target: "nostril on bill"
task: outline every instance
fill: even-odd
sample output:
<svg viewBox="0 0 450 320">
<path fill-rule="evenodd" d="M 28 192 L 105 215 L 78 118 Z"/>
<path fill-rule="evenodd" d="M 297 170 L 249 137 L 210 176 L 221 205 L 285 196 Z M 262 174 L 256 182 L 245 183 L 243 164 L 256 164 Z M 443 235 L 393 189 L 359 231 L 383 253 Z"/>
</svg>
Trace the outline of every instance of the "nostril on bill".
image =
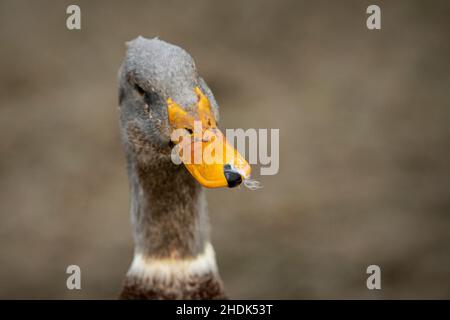
<svg viewBox="0 0 450 320">
<path fill-rule="evenodd" d="M 236 171 L 230 164 L 225 164 L 224 167 L 224 174 L 228 184 L 228 187 L 232 188 L 237 186 L 241 184 L 242 182 L 242 178 L 241 174 Z"/>
</svg>

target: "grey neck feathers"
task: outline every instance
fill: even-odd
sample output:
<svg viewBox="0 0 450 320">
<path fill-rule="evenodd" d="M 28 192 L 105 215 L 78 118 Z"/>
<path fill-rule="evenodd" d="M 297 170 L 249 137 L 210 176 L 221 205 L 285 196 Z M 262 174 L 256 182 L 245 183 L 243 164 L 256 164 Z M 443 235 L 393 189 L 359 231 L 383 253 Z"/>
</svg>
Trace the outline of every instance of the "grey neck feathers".
<svg viewBox="0 0 450 320">
<path fill-rule="evenodd" d="M 131 213 L 136 253 L 157 258 L 192 258 L 202 253 L 206 243 L 209 239 L 209 228 L 205 197 L 202 189 L 194 180 L 183 166 L 177 166 L 164 158 L 158 161 L 145 164 L 135 162 L 129 163 L 129 170 L 131 193 Z"/>
<path fill-rule="evenodd" d="M 125 299 L 215 299 L 225 297 L 221 280 L 217 272 L 214 253 L 207 250 L 209 239 L 209 224 L 204 191 L 183 165 L 174 165 L 170 158 L 170 149 L 161 149 L 158 145 L 151 142 L 132 121 L 122 128 L 124 136 L 131 195 L 131 215 L 135 247 L 135 257 L 143 258 L 146 262 L 139 261 L 133 270 L 134 260 L 125 281 L 120 298 Z M 169 261 L 170 266 L 163 266 L 163 270 L 169 268 L 169 278 L 160 275 L 153 267 L 160 268 L 158 261 Z M 194 272 L 183 270 L 183 262 L 199 260 L 201 265 L 195 264 Z M 206 259 L 202 258 L 206 252 Z"/>
<path fill-rule="evenodd" d="M 209 240 L 209 231 L 206 204 L 202 188 L 197 184 L 184 167 L 175 165 L 166 161 L 159 161 L 144 165 L 129 160 L 129 172 L 131 187 L 131 211 L 135 245 L 135 255 L 144 256 L 153 259 L 189 260 L 204 254 Z M 120 295 L 120 299 L 226 299 L 223 289 L 222 282 L 215 268 L 205 272 L 189 274 L 171 274 L 170 278 L 161 278 L 149 275 L 143 277 L 137 274 L 128 274 Z"/>
</svg>

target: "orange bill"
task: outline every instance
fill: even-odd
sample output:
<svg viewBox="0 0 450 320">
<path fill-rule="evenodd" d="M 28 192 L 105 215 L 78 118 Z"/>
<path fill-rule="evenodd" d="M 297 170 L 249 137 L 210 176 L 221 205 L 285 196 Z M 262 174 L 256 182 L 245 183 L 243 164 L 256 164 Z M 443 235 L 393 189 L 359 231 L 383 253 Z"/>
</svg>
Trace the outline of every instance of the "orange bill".
<svg viewBox="0 0 450 320">
<path fill-rule="evenodd" d="M 198 98 L 197 104 L 191 108 L 185 109 L 180 106 L 171 99 L 168 99 L 168 116 L 172 131 L 171 138 L 174 143 L 179 158 L 195 179 L 206 188 L 234 187 L 238 185 L 245 179 L 250 178 L 251 167 L 235 148 L 232 147 L 223 134 L 217 127 L 216 120 L 211 110 L 210 102 L 198 87 L 194 89 Z"/>
</svg>

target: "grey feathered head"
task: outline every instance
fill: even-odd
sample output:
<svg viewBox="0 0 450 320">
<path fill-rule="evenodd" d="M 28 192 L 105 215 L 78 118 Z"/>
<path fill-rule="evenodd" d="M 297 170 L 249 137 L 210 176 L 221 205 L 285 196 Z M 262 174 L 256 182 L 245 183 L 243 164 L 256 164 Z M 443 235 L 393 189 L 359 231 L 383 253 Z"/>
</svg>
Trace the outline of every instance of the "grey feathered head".
<svg viewBox="0 0 450 320">
<path fill-rule="evenodd" d="M 167 110 L 167 99 L 171 98 L 183 107 L 188 108 L 197 102 L 197 97 L 194 91 L 194 87 L 199 87 L 208 98 L 217 120 L 218 120 L 218 105 L 211 91 L 203 79 L 199 76 L 193 59 L 186 51 L 179 47 L 158 39 L 147 39 L 140 36 L 127 43 L 127 52 L 122 64 L 119 74 L 119 102 L 121 113 L 122 128 L 127 128 L 131 125 L 140 129 L 151 142 L 162 148 L 169 144 L 170 138 Z"/>
<path fill-rule="evenodd" d="M 229 161 L 206 166 L 202 164 L 195 168 L 183 161 L 188 169 L 197 180 L 205 186 L 213 187 L 226 186 L 234 186 L 250 175 L 250 167 L 246 162 L 233 148 L 229 147 L 220 131 L 216 126 L 218 119 L 218 105 L 211 91 L 203 79 L 199 76 L 193 59 L 186 51 L 179 47 L 157 39 L 146 39 L 141 36 L 127 43 L 127 52 L 119 73 L 119 99 L 122 137 L 127 148 L 140 162 L 160 160 L 170 161 L 171 142 L 170 135 L 172 127 L 169 122 L 168 107 L 172 104 L 179 114 L 186 114 L 186 118 L 192 123 L 203 117 L 205 126 L 203 130 L 208 130 L 219 139 L 231 154 L 236 154 L 235 158 Z M 183 122 L 184 129 L 190 130 L 192 137 L 199 138 L 192 133 L 192 125 L 184 126 L 187 121 Z"/>
</svg>

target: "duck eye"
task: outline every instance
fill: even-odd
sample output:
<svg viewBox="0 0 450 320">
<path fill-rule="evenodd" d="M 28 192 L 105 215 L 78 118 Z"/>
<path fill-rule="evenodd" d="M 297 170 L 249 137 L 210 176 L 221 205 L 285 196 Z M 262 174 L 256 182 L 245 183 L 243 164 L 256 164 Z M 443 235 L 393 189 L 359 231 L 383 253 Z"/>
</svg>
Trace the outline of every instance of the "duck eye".
<svg viewBox="0 0 450 320">
<path fill-rule="evenodd" d="M 141 87 L 138 85 L 136 84 L 134 85 L 136 90 L 140 95 L 144 95 L 145 94 L 145 90 Z"/>
</svg>

